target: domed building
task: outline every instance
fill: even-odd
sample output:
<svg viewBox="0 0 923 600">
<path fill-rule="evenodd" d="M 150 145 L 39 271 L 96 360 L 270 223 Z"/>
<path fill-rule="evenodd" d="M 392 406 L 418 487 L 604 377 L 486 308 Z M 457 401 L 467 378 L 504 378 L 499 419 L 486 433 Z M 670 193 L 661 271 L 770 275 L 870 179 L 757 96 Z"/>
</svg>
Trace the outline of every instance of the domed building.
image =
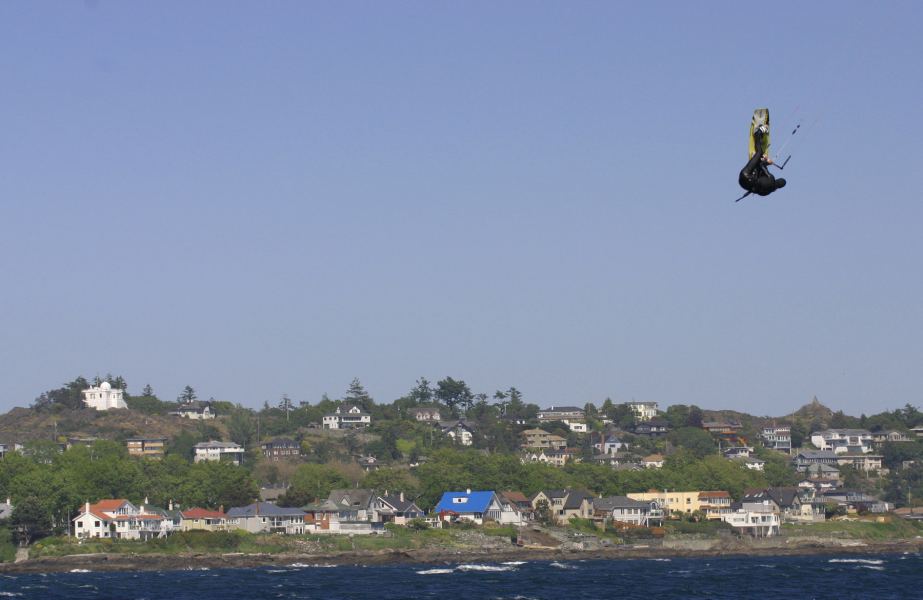
<svg viewBox="0 0 923 600">
<path fill-rule="evenodd" d="M 82 392 L 84 396 L 84 401 L 88 407 L 103 411 L 104 410 L 115 409 L 119 408 L 124 409 L 128 408 L 123 397 L 124 392 L 120 389 L 113 389 L 111 385 L 108 381 L 103 381 L 97 386 L 90 387 Z"/>
</svg>

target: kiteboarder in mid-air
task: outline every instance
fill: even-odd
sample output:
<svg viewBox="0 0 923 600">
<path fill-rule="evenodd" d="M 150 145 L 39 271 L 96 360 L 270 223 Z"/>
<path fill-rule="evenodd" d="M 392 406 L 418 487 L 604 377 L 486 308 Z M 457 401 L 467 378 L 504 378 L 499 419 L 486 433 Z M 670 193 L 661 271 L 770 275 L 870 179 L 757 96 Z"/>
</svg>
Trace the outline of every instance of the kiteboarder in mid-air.
<svg viewBox="0 0 923 600">
<path fill-rule="evenodd" d="M 754 113 L 753 122 L 751 126 L 750 149 L 750 159 L 739 174 L 739 185 L 748 192 L 737 201 L 752 193 L 762 196 L 768 195 L 776 190 L 785 186 L 786 182 L 782 177 L 777 179 L 769 172 L 768 167 L 774 164 L 768 153 L 769 141 L 769 117 L 767 109 L 757 109 Z"/>
</svg>

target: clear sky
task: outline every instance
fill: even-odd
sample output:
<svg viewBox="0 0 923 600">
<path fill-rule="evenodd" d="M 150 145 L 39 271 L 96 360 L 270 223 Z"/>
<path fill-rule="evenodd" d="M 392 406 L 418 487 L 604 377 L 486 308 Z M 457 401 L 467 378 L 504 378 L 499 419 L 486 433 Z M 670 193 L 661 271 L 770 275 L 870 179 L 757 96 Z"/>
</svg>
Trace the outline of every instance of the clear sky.
<svg viewBox="0 0 923 600">
<path fill-rule="evenodd" d="M 923 81 L 923 5 L 917 2 L 431 2 L 32 2 L 8 0 L 0 7 L 0 409 L 21 405 L 79 375 L 122 374 L 135 394 L 148 382 L 163 399 L 174 399 L 188 383 L 201 395 L 256 407 L 283 395 L 316 403 L 324 392 L 339 398 L 357 376 L 378 401 L 391 402 L 418 379 L 462 378 L 478 393 L 515 386 L 539 406 L 636 399 L 782 415 L 813 398 L 855 414 L 923 403 L 923 301 L 919 110 Z M 770 107 L 776 147 L 797 118 L 805 119 L 785 175 L 790 185 L 773 196 L 734 203 L 753 108 Z"/>
</svg>

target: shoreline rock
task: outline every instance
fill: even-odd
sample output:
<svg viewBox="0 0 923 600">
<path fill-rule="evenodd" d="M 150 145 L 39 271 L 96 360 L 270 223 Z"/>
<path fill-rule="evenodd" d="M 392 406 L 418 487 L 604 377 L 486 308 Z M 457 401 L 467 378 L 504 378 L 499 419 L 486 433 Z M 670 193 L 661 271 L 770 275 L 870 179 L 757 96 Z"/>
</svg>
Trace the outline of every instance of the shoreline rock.
<svg viewBox="0 0 923 600">
<path fill-rule="evenodd" d="M 721 556 L 776 556 L 862 554 L 917 552 L 923 550 L 923 539 L 895 540 L 885 542 L 832 539 L 827 540 L 787 538 L 769 539 L 730 543 L 718 539 L 712 547 L 695 549 L 636 545 L 593 550 L 522 548 L 512 546 L 504 549 L 441 549 L 389 550 L 306 554 L 302 553 L 258 554 L 231 553 L 227 554 L 191 553 L 183 554 L 90 554 L 40 558 L 0 565 L 0 573 L 44 573 L 76 570 L 103 571 L 161 571 L 227 568 L 282 567 L 298 564 L 322 565 L 455 564 L 474 562 L 598 560 L 612 560 L 666 558 L 707 558 Z"/>
</svg>

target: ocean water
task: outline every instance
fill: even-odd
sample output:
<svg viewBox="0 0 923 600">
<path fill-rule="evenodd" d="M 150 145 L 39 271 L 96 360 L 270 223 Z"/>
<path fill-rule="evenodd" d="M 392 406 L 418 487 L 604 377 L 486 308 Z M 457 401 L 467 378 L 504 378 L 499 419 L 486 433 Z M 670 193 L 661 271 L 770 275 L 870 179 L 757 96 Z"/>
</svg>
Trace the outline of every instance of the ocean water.
<svg viewBox="0 0 923 600">
<path fill-rule="evenodd" d="M 539 561 L 499 563 L 482 562 L 451 565 L 325 566 L 296 563 L 286 567 L 117 573 L 88 571 L 50 574 L 0 575 L 0 598 L 157 600 L 312 599 L 402 599 L 406 598 L 471 599 L 588 599 L 759 598 L 902 599 L 923 597 L 923 558 L 915 553 L 898 555 L 694 558 L 578 561 L 558 562 Z"/>
</svg>

